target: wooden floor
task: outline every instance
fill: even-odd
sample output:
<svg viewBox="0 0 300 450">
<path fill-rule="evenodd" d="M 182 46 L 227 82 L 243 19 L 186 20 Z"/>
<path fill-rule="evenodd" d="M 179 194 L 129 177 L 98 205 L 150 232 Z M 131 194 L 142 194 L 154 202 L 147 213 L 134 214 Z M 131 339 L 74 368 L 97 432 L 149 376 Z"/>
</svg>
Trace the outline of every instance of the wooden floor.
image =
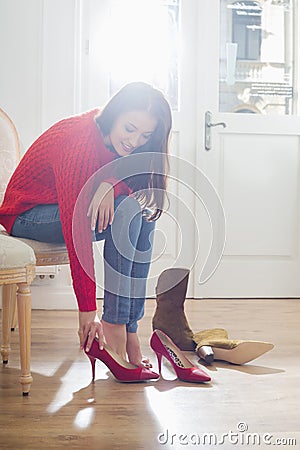
<svg viewBox="0 0 300 450">
<path fill-rule="evenodd" d="M 33 311 L 32 328 L 32 372 L 34 379 L 30 397 L 22 397 L 19 383 L 18 330 L 14 332 L 12 338 L 12 351 L 9 364 L 0 368 L 0 450 L 13 449 L 115 449 L 138 450 L 211 448 L 238 449 L 276 448 L 279 441 L 286 448 L 300 448 L 300 380 L 299 373 L 300 335 L 299 331 L 300 301 L 291 299 L 277 300 L 187 300 L 185 308 L 191 328 L 195 331 L 216 327 L 226 327 L 231 338 L 264 340 L 274 342 L 275 349 L 245 366 L 236 366 L 220 362 L 205 368 L 212 378 L 212 383 L 200 385 L 184 383 L 175 379 L 171 367 L 164 361 L 163 380 L 142 384 L 122 384 L 115 381 L 102 363 L 97 364 L 95 385 L 90 383 L 91 377 L 89 362 L 86 356 L 78 351 L 77 330 L 77 313 L 68 311 Z M 140 325 L 140 337 L 144 354 L 149 356 L 157 369 L 155 356 L 148 344 L 151 331 L 151 319 L 155 306 L 155 300 L 147 300 L 145 316 Z M 199 362 L 195 353 L 186 353 L 195 363 Z"/>
</svg>

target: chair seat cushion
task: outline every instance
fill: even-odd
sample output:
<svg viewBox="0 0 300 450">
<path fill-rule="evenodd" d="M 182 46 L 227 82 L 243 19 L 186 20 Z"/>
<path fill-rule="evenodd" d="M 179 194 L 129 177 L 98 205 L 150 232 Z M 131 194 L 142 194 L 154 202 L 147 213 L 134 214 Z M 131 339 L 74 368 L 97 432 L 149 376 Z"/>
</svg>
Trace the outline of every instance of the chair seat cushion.
<svg viewBox="0 0 300 450">
<path fill-rule="evenodd" d="M 0 232 L 0 270 L 7 269 L 22 268 L 29 265 L 37 263 L 34 252 L 32 248 L 23 242 L 16 238 L 10 236 L 3 232 Z"/>
<path fill-rule="evenodd" d="M 66 246 L 63 244 L 59 244 L 47 243 L 29 239 L 21 238 L 17 239 L 21 241 L 28 245 L 34 250 L 36 258 L 36 265 L 41 266 L 58 265 L 69 264 L 69 258 Z"/>
<path fill-rule="evenodd" d="M 6 230 L 0 228 L 0 236 L 3 235 L 7 236 L 9 238 L 14 239 L 26 245 L 31 247 L 35 254 L 36 260 L 36 265 L 41 266 L 54 265 L 69 264 L 69 259 L 67 249 L 65 244 L 59 244 L 47 243 L 25 238 L 13 237 L 7 234 Z"/>
<path fill-rule="evenodd" d="M 49 253 L 53 254 L 58 253 L 67 252 L 66 246 L 63 244 L 59 244 L 47 243 L 25 238 L 17 238 L 18 240 L 23 242 L 28 245 L 33 249 L 35 253 Z"/>
</svg>

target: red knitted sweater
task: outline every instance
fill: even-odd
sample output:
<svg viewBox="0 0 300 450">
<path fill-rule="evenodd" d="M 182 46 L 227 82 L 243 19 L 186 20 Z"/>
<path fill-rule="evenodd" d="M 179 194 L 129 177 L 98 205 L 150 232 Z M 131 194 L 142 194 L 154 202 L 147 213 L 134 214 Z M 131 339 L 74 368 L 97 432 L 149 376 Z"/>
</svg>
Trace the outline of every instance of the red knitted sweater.
<svg viewBox="0 0 300 450">
<path fill-rule="evenodd" d="M 59 204 L 63 232 L 69 256 L 74 289 L 80 311 L 89 311 L 96 310 L 96 287 L 94 278 L 93 260 L 91 222 L 86 213 L 88 205 L 85 205 L 85 211 L 76 223 L 76 251 L 74 245 L 72 233 L 72 225 L 73 213 L 77 198 L 84 185 L 97 170 L 115 159 L 117 155 L 106 148 L 101 135 L 96 125 L 94 118 L 99 111 L 95 110 L 61 120 L 46 131 L 33 143 L 23 157 L 11 178 L 6 190 L 5 196 L 0 209 L 0 222 L 9 233 L 17 216 L 39 204 Z M 114 186 L 115 197 L 121 194 L 129 195 L 131 191 L 124 182 L 120 182 Z M 78 248 L 84 249 L 84 261 L 76 256 Z M 85 272 L 88 267 L 89 275 Z"/>
</svg>

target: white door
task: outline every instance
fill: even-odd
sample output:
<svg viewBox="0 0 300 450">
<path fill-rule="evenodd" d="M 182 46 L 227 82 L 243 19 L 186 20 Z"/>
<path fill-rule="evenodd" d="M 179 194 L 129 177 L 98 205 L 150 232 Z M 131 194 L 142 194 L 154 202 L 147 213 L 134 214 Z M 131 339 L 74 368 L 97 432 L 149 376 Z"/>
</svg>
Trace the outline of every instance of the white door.
<svg viewBox="0 0 300 450">
<path fill-rule="evenodd" d="M 198 41 L 197 70 L 198 82 L 197 115 L 198 144 L 197 149 L 197 165 L 204 172 L 214 185 L 221 198 L 226 218 L 226 243 L 222 259 L 216 271 L 205 284 L 199 284 L 199 277 L 209 250 L 212 236 L 206 213 L 201 205 L 197 204 L 197 219 L 200 230 L 200 248 L 195 268 L 194 297 L 300 297 L 300 203 L 299 199 L 300 161 L 300 122 L 295 101 L 298 88 L 296 77 L 297 43 L 295 38 L 298 20 L 292 1 L 244 2 L 220 0 L 201 0 L 198 4 Z M 211 146 L 209 150 L 205 149 L 205 111 L 211 111 L 211 123 L 225 122 L 226 126 L 208 127 L 211 134 Z M 215 226 L 215 239 L 220 238 L 220 230 Z"/>
</svg>

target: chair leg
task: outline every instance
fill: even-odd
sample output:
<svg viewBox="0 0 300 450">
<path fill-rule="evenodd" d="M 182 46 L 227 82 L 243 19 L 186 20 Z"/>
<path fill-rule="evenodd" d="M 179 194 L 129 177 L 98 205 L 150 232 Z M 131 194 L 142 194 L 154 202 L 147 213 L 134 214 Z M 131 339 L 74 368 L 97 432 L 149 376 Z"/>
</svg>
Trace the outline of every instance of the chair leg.
<svg viewBox="0 0 300 450">
<path fill-rule="evenodd" d="M 20 382 L 22 386 L 22 391 L 24 396 L 29 394 L 30 389 L 32 381 L 33 381 L 30 370 L 30 362 L 31 340 L 31 295 L 30 286 L 25 283 L 18 284 L 17 299 L 18 315 L 19 329 L 20 349 L 20 353 L 21 373 Z"/>
<path fill-rule="evenodd" d="M 17 313 L 16 300 L 17 286 L 15 285 L 13 285 L 13 289 L 11 291 L 11 296 L 12 294 L 11 301 L 11 319 L 10 321 L 11 331 L 13 331 L 16 329 L 17 325 Z"/>
<path fill-rule="evenodd" d="M 3 364 L 7 364 L 9 359 L 9 355 L 11 350 L 10 346 L 11 328 L 11 322 L 12 296 L 15 291 L 15 285 L 7 284 L 8 285 L 3 285 L 2 290 L 2 337 L 1 352 Z"/>
</svg>

